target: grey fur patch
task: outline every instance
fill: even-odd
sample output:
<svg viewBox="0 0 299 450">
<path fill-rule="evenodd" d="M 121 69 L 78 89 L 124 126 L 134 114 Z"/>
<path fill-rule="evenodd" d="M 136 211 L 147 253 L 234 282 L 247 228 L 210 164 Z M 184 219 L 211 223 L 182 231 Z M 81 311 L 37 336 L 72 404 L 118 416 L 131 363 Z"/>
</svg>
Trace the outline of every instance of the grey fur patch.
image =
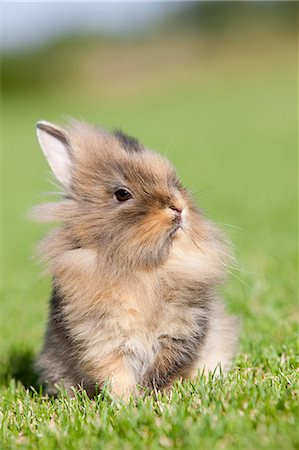
<svg viewBox="0 0 299 450">
<path fill-rule="evenodd" d="M 113 131 L 113 135 L 117 138 L 119 142 L 126 151 L 133 152 L 139 152 L 143 150 L 143 147 L 135 137 L 130 136 L 125 133 L 120 129 L 116 129 Z"/>
</svg>

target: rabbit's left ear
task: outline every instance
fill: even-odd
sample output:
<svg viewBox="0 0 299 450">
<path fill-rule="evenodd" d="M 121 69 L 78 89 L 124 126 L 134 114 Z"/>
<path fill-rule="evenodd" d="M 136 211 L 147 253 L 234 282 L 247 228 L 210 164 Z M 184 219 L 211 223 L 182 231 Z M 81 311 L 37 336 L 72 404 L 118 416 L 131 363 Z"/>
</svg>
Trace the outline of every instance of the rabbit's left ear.
<svg viewBox="0 0 299 450">
<path fill-rule="evenodd" d="M 44 121 L 39 121 L 36 125 L 37 136 L 43 152 L 53 173 L 57 179 L 64 187 L 69 188 L 71 181 L 71 169 L 72 163 L 70 149 L 68 142 L 68 139 L 66 131 L 54 124 Z"/>
</svg>

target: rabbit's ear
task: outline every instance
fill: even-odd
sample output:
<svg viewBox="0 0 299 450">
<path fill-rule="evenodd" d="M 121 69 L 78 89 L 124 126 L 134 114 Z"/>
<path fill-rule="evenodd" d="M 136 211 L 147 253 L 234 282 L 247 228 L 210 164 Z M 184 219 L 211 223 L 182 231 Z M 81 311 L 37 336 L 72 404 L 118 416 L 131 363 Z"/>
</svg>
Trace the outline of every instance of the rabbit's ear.
<svg viewBox="0 0 299 450">
<path fill-rule="evenodd" d="M 67 188 L 70 186 L 71 178 L 71 167 L 72 163 L 70 149 L 68 143 L 67 133 L 61 128 L 54 124 L 44 121 L 39 121 L 36 125 L 37 137 L 44 154 L 56 178 L 63 186 Z"/>
</svg>

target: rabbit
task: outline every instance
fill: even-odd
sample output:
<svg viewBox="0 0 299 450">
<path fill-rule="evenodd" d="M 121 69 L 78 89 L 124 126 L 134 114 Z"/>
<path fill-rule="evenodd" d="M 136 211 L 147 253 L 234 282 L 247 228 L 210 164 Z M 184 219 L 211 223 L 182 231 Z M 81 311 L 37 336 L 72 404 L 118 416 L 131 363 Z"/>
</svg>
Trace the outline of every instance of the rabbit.
<svg viewBox="0 0 299 450">
<path fill-rule="evenodd" d="M 169 390 L 177 379 L 193 379 L 199 372 L 224 371 L 230 368 L 235 353 L 237 334 L 235 318 L 227 314 L 216 289 L 224 280 L 226 264 L 230 254 L 229 246 L 217 229 L 196 206 L 190 193 L 182 185 L 173 167 L 166 158 L 145 147 L 136 139 L 119 130 L 110 132 L 86 123 L 71 120 L 66 126 L 61 127 L 46 121 L 37 121 L 37 137 L 42 150 L 54 175 L 65 191 L 61 201 L 35 207 L 35 217 L 42 222 L 57 222 L 61 224 L 42 240 L 39 250 L 52 278 L 49 318 L 43 346 L 36 364 L 40 379 L 47 393 L 55 395 L 61 384 L 70 395 L 77 389 L 85 389 L 90 398 L 105 386 L 109 386 L 113 398 L 125 398 L 152 390 Z"/>
</svg>

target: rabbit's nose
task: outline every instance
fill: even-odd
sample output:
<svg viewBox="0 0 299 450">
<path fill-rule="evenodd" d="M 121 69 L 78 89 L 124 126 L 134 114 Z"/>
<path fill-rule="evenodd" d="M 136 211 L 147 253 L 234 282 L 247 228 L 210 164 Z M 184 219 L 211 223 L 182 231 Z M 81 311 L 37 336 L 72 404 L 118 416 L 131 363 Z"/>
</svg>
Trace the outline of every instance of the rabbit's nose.
<svg viewBox="0 0 299 450">
<path fill-rule="evenodd" d="M 183 212 L 182 208 L 179 207 L 171 206 L 170 209 L 175 212 L 176 218 L 179 221 L 177 222 L 181 222 L 182 218 L 182 210 Z"/>
</svg>

